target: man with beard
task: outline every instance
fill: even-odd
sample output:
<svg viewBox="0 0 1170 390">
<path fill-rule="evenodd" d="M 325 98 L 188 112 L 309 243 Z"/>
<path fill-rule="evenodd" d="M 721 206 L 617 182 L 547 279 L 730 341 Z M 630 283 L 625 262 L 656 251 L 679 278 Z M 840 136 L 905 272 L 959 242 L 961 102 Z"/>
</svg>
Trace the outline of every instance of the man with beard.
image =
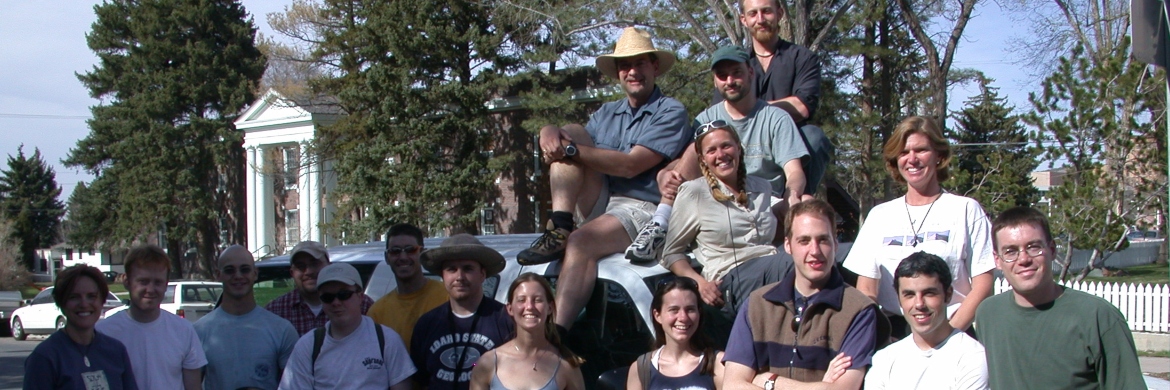
<svg viewBox="0 0 1170 390">
<path fill-rule="evenodd" d="M 563 259 L 561 274 L 573 276 L 560 279 L 555 293 L 558 305 L 557 324 L 566 328 L 571 327 L 594 288 L 597 274 L 597 263 L 602 257 L 619 252 L 629 244 L 642 226 L 649 222 L 660 197 L 656 176 L 659 170 L 679 155 L 693 137 L 688 130 L 685 107 L 677 100 L 664 96 L 656 84 L 656 79 L 667 72 L 677 59 L 672 52 L 655 49 L 648 33 L 631 27 L 625 29 L 615 45 L 614 53 L 598 56 L 596 64 L 603 74 L 619 81 L 627 97 L 602 105 L 585 126 L 569 125 L 563 128 L 547 125 L 541 129 L 539 143 L 545 163 L 549 163 L 550 190 L 552 194 L 552 211 L 545 233 L 528 248 L 516 255 L 520 265 L 535 265 Z M 582 222 L 577 230 L 575 219 Z"/>
<path fill-rule="evenodd" d="M 223 292 L 219 306 L 194 324 L 195 331 L 199 336 L 208 362 L 204 382 L 204 389 L 277 388 L 281 374 L 298 338 L 296 331 L 288 321 L 258 306 L 255 301 L 253 286 L 257 278 L 254 258 L 247 249 L 239 245 L 234 245 L 227 248 L 220 254 L 216 271 L 217 278 L 223 285 Z"/>
<path fill-rule="evenodd" d="M 719 48 L 712 57 L 711 66 L 715 86 L 724 100 L 713 105 L 699 114 L 693 123 L 696 130 L 705 125 L 728 124 L 740 135 L 744 150 L 744 161 L 747 174 L 768 180 L 772 187 L 773 198 L 772 207 L 777 219 L 782 219 L 788 208 L 800 202 L 805 192 L 806 181 L 801 159 L 808 156 L 808 152 L 790 115 L 785 111 L 756 98 L 752 90 L 754 71 L 748 65 L 750 58 L 746 50 L 738 46 L 727 46 Z M 661 253 L 666 234 L 666 228 L 677 187 L 682 182 L 696 178 L 701 174 L 694 148 L 687 147 L 683 155 L 674 165 L 673 170 L 664 170 L 658 175 L 663 196 L 652 221 L 644 225 L 636 238 L 626 251 L 627 258 L 636 263 L 654 262 Z"/>
<path fill-rule="evenodd" d="M 877 305 L 860 291 L 846 284 L 834 263 L 837 246 L 835 228 L 836 214 L 826 202 L 815 199 L 796 204 L 786 217 L 784 249 L 793 256 L 794 268 L 782 281 L 763 287 L 751 293 L 745 306 L 739 312 L 730 335 L 725 355 L 724 389 L 804 389 L 808 388 L 859 389 L 880 341 L 887 339 L 889 326 L 885 317 L 878 315 Z M 826 376 L 827 372 L 838 371 L 841 366 L 848 367 L 843 374 Z"/>
<path fill-rule="evenodd" d="M 290 274 L 295 286 L 294 290 L 278 297 L 265 306 L 267 310 L 291 322 L 299 335 L 303 335 L 311 330 L 324 326 L 328 319 L 317 291 L 317 278 L 319 271 L 330 264 L 328 254 L 325 248 L 321 243 L 314 241 L 302 241 L 293 248 L 290 258 Z M 374 302 L 371 298 L 361 293 L 361 314 L 366 314 Z"/>
<path fill-rule="evenodd" d="M 415 324 L 421 315 L 448 301 L 448 294 L 441 282 L 429 279 L 424 275 L 420 262 L 420 255 L 424 249 L 422 231 L 414 225 L 403 223 L 392 226 L 387 233 L 385 261 L 392 269 L 397 284 L 395 289 L 381 298 L 371 307 L 368 314 L 377 323 L 391 328 L 401 336 L 405 345 L 409 346 Z"/>
</svg>

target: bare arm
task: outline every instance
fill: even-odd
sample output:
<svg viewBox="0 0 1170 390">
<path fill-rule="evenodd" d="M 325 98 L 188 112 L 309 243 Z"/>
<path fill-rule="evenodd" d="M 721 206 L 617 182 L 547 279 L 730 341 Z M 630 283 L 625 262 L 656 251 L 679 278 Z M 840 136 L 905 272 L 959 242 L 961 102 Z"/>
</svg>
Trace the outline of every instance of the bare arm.
<svg viewBox="0 0 1170 390">
<path fill-rule="evenodd" d="M 981 302 L 992 294 L 993 286 L 993 279 L 992 272 L 990 271 L 973 277 L 971 281 L 972 289 L 958 308 L 952 317 L 949 322 L 952 327 L 962 330 L 967 330 L 973 322 L 977 307 Z"/>
<path fill-rule="evenodd" d="M 633 390 L 642 389 L 643 385 L 641 384 L 640 373 L 637 361 L 635 361 L 630 367 L 628 372 L 626 390 Z"/>
<path fill-rule="evenodd" d="M 757 376 L 756 370 L 752 368 L 736 362 L 729 361 L 725 363 L 723 385 L 722 390 L 758 390 L 763 388 L 752 382 Z"/>
<path fill-rule="evenodd" d="M 776 379 L 776 388 L 788 390 L 855 390 L 860 389 L 864 379 L 866 368 L 849 369 L 838 379 L 834 383 L 820 382 L 802 382 L 783 377 Z"/>
<path fill-rule="evenodd" d="M 572 369 L 562 371 L 567 371 L 568 380 L 564 390 L 585 390 L 583 379 L 583 375 L 579 367 L 572 367 L 566 362 L 562 360 L 562 365 Z"/>
<path fill-rule="evenodd" d="M 871 299 L 876 302 L 879 289 L 878 286 L 878 281 L 879 280 L 863 276 L 858 276 L 856 284 L 856 288 Z"/>
<path fill-rule="evenodd" d="M 715 363 L 713 375 L 716 388 L 716 390 L 722 390 L 723 386 L 723 381 L 725 369 L 724 363 L 722 363 L 724 355 L 724 352 L 718 352 L 715 357 Z"/>
<path fill-rule="evenodd" d="M 805 191 L 807 180 L 799 159 L 793 159 L 786 162 L 783 167 L 785 174 L 786 197 L 790 208 L 800 202 Z"/>
<path fill-rule="evenodd" d="M 652 168 L 665 159 L 660 154 L 640 145 L 636 145 L 627 153 L 619 151 L 583 145 L 578 145 L 578 154 L 574 160 L 594 170 L 608 175 L 629 178 L 636 176 Z"/>
<path fill-rule="evenodd" d="M 712 306 L 721 307 L 724 303 L 721 292 L 719 288 L 720 281 L 712 282 L 708 281 L 691 266 L 689 261 L 685 260 L 679 260 L 670 265 L 671 272 L 678 276 L 688 277 L 696 281 L 699 286 L 700 295 L 704 302 Z"/>
<path fill-rule="evenodd" d="M 471 372 L 469 387 L 470 390 L 485 390 L 489 389 L 492 375 L 496 361 L 496 353 L 489 354 L 485 354 L 478 359 Z"/>
<path fill-rule="evenodd" d="M 202 372 L 202 368 L 198 369 L 183 369 L 182 372 L 183 381 L 185 390 L 198 390 L 202 389 L 202 381 L 203 377 Z"/>
<path fill-rule="evenodd" d="M 790 96 L 782 99 L 770 101 L 768 103 L 784 110 L 789 113 L 789 114 L 795 122 L 800 122 L 808 118 L 809 114 L 808 108 L 797 96 Z"/>
</svg>

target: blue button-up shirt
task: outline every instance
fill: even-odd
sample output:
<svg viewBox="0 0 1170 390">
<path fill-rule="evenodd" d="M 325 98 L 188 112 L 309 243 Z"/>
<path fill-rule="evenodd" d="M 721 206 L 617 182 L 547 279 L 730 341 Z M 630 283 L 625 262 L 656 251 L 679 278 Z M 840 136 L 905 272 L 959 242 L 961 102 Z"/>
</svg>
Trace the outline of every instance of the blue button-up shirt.
<svg viewBox="0 0 1170 390">
<path fill-rule="evenodd" d="M 684 148 L 690 143 L 693 132 L 689 128 L 687 115 L 685 107 L 675 99 L 664 96 L 656 86 L 648 101 L 640 107 L 635 108 L 630 106 L 627 98 L 605 104 L 591 116 L 586 128 L 597 147 L 628 153 L 635 145 L 640 145 L 657 153 L 663 157 L 663 161 L 653 167 L 631 178 L 607 176 L 610 194 L 618 194 L 637 199 L 657 203 L 661 197 L 657 187 L 656 176 L 658 171 L 681 154 Z"/>
</svg>

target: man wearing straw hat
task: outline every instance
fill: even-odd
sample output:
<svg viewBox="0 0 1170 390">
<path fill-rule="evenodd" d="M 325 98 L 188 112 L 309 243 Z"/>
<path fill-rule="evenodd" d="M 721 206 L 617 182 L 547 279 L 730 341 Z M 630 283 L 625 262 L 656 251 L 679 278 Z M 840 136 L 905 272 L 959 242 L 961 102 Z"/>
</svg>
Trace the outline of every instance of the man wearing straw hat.
<svg viewBox="0 0 1170 390">
<path fill-rule="evenodd" d="M 627 98 L 605 104 L 591 116 L 587 125 L 546 126 L 541 129 L 539 144 L 545 162 L 550 164 L 549 172 L 553 211 L 544 234 L 530 247 L 516 256 L 521 265 L 539 264 L 564 259 L 560 275 L 570 276 L 561 279 L 557 291 L 558 312 L 556 323 L 569 328 L 594 287 L 599 258 L 625 250 L 641 227 L 649 221 L 660 197 L 656 177 L 658 171 L 681 153 L 690 140 L 686 109 L 677 100 L 664 96 L 655 83 L 657 77 L 666 73 L 676 60 L 673 53 L 655 49 L 648 33 L 631 27 L 624 30 L 612 54 L 599 56 L 596 61 L 598 69 L 607 76 L 618 80 Z M 577 229 L 574 217 L 583 222 Z"/>
<path fill-rule="evenodd" d="M 465 390 L 469 388 L 469 380 L 473 365 L 482 354 L 509 340 L 514 327 L 511 317 L 506 313 L 504 305 L 484 295 L 483 284 L 486 279 L 501 272 L 505 266 L 504 258 L 499 252 L 485 246 L 473 236 L 466 234 L 457 234 L 443 241 L 439 247 L 427 250 L 421 256 L 422 265 L 430 272 L 441 276 L 450 301 L 421 316 L 414 328 L 410 348 L 410 355 L 418 369 L 414 378 L 420 387 L 432 390 L 451 389 Z"/>
</svg>

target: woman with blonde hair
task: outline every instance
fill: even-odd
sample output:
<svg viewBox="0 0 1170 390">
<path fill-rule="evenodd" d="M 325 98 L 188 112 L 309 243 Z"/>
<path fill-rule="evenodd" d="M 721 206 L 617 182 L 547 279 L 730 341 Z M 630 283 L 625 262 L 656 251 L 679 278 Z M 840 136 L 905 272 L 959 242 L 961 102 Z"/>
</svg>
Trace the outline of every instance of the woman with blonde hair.
<svg viewBox="0 0 1170 390">
<path fill-rule="evenodd" d="M 856 287 L 877 302 L 891 321 L 895 337 L 903 337 L 909 334 L 893 284 L 893 274 L 901 260 L 913 253 L 923 251 L 943 258 L 951 270 L 954 292 L 948 306 L 949 323 L 956 329 L 968 330 L 974 318 L 976 307 L 992 293 L 994 263 L 989 220 L 987 214 L 976 200 L 947 192 L 940 184 L 949 177 L 948 167 L 951 157 L 950 146 L 934 119 L 918 116 L 905 118 L 895 129 L 883 151 L 886 167 L 895 181 L 906 185 L 906 192 L 903 196 L 875 206 L 870 212 L 842 266 L 859 275 Z"/>
<path fill-rule="evenodd" d="M 549 282 L 542 276 L 529 272 L 519 276 L 510 286 L 506 306 L 515 323 L 515 334 L 512 339 L 480 357 L 471 373 L 470 389 L 475 390 L 537 389 L 542 390 L 584 390 L 584 381 L 579 367 L 584 361 L 568 349 L 560 339 L 554 323 L 556 311 L 553 290 Z"/>
</svg>

